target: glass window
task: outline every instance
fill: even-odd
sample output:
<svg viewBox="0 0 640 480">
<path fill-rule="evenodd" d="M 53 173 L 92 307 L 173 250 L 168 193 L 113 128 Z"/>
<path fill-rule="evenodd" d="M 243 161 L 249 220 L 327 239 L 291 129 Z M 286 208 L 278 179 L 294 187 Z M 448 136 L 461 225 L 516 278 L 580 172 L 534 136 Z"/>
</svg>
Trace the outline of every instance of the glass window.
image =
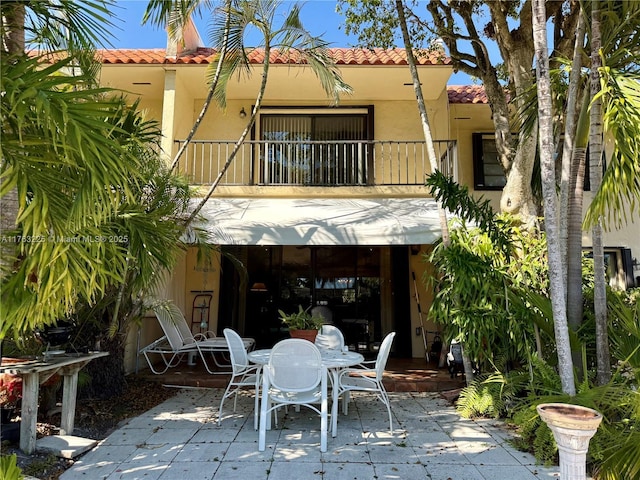
<svg viewBox="0 0 640 480">
<path fill-rule="evenodd" d="M 502 166 L 499 160 L 494 133 L 472 133 L 474 169 L 474 188 L 480 190 L 500 190 L 506 185 L 506 179 Z"/>
</svg>

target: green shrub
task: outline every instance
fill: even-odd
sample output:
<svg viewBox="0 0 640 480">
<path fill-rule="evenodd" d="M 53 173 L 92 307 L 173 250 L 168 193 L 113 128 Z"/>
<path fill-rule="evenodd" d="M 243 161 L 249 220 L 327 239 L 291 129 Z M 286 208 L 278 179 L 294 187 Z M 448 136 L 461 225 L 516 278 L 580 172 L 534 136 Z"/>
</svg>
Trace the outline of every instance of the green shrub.
<svg viewBox="0 0 640 480">
<path fill-rule="evenodd" d="M 0 477 L 4 480 L 21 480 L 24 478 L 21 470 L 17 465 L 17 456 L 14 454 L 10 455 L 4 455 L 0 456 Z"/>
<path fill-rule="evenodd" d="M 518 410 L 513 416 L 511 421 L 517 428 L 519 438 L 517 442 L 514 442 L 515 446 L 534 455 L 538 463 L 546 465 L 557 464 L 558 458 L 557 447 L 551 431 L 547 425 L 540 418 L 534 406 L 528 406 Z"/>
</svg>

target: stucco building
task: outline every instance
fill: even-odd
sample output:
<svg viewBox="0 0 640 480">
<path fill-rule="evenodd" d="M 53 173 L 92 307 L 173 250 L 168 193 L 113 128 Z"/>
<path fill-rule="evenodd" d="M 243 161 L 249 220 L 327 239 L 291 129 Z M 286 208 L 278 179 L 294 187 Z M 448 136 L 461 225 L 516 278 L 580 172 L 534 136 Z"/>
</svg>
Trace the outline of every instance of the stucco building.
<svg viewBox="0 0 640 480">
<path fill-rule="evenodd" d="M 169 279 L 165 294 L 179 306 L 195 331 L 204 328 L 220 332 L 227 325 L 268 345 L 282 336 L 277 311 L 317 305 L 326 305 L 354 348 L 372 350 L 388 331 L 396 331 L 395 356 L 424 357 L 423 330 L 438 330 L 426 318 L 432 296 L 420 281 L 428 266 L 422 257 L 440 236 L 438 211 L 423 182 L 431 170 L 404 50 L 365 50 L 336 48 L 331 52 L 353 94 L 343 95 L 338 105 L 331 105 L 311 69 L 273 52 L 264 102 L 251 133 L 203 211 L 200 226 L 208 230 L 221 252 L 209 265 L 197 264 L 195 248 L 189 250 Z M 496 159 L 491 112 L 482 87 L 446 85 L 453 71 L 446 56 L 434 54 L 418 58 L 418 68 L 441 169 L 498 207 L 504 176 Z M 176 53 L 169 50 L 107 50 L 99 52 L 102 60 L 101 85 L 123 89 L 161 123 L 164 149 L 169 160 L 184 141 L 201 109 L 207 91 L 206 70 L 213 57 L 212 50 L 200 47 Z M 247 122 L 258 89 L 264 52 L 256 49 L 249 57 L 256 70 L 250 78 L 230 81 L 225 111 L 213 104 L 178 166 L 203 193 L 214 180 Z M 640 228 L 637 223 L 606 235 L 612 281 L 619 286 L 631 286 L 639 272 L 633 258 L 639 255 Z M 129 365 L 133 365 L 136 349 L 158 337 L 157 327 L 151 318 L 139 336 L 132 336 Z M 247 269 L 242 273 L 233 259 L 240 261 Z"/>
</svg>

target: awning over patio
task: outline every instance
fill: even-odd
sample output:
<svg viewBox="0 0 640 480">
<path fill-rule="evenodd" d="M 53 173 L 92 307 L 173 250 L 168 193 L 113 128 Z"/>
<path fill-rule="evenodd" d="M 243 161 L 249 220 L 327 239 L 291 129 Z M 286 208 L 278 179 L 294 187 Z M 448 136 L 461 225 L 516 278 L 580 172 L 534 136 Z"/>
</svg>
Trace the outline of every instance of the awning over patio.
<svg viewBox="0 0 640 480">
<path fill-rule="evenodd" d="M 330 198 L 314 199 L 306 198 L 211 198 L 200 213 L 204 220 L 197 225 L 209 231 L 215 244 L 226 245 L 390 245 L 433 244 L 441 235 L 437 206 L 433 199 L 423 198 L 346 199 Z"/>
</svg>

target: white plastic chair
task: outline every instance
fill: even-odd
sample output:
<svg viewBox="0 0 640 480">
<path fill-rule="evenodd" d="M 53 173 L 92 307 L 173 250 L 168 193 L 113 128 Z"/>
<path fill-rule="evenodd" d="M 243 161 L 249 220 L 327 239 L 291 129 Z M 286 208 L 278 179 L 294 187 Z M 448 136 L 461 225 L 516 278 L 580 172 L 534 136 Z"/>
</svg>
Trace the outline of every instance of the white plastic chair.
<svg viewBox="0 0 640 480">
<path fill-rule="evenodd" d="M 342 333 L 336 326 L 326 324 L 321 326 L 321 328 L 316 337 L 315 344 L 319 349 L 332 349 L 344 351 L 345 349 L 345 341 Z"/>
<path fill-rule="evenodd" d="M 260 376 L 260 366 L 250 364 L 247 357 L 247 352 L 245 344 L 237 332 L 229 328 L 225 328 L 223 332 L 228 346 L 232 369 L 232 376 L 221 399 L 218 416 L 218 425 L 220 425 L 222 420 L 223 405 L 226 398 L 235 395 L 234 400 L 234 412 L 236 411 L 238 391 L 242 388 L 247 387 L 253 387 L 255 391 L 254 418 L 254 429 L 258 429 L 259 400 Z"/>
<path fill-rule="evenodd" d="M 271 412 L 276 410 L 282 406 L 294 405 L 307 407 L 320 414 L 321 424 L 321 451 L 326 453 L 327 447 L 328 407 L 327 390 L 327 370 L 323 367 L 320 351 L 313 343 L 302 339 L 286 339 L 277 343 L 273 348 L 270 355 L 269 362 L 263 369 L 262 376 L 262 399 L 260 408 L 259 451 L 264 451 L 266 446 L 266 430 L 270 428 Z M 319 408 L 314 405 L 320 404 Z"/>
<path fill-rule="evenodd" d="M 342 403 L 344 415 L 348 414 L 349 393 L 353 391 L 362 391 L 375 393 L 380 400 L 387 408 L 389 420 L 390 432 L 393 433 L 392 420 L 389 397 L 383 384 L 383 376 L 393 340 L 395 336 L 395 332 L 391 332 L 383 339 L 376 359 L 374 368 L 346 368 L 339 373 L 337 381 L 338 395 L 343 395 Z"/>
</svg>

